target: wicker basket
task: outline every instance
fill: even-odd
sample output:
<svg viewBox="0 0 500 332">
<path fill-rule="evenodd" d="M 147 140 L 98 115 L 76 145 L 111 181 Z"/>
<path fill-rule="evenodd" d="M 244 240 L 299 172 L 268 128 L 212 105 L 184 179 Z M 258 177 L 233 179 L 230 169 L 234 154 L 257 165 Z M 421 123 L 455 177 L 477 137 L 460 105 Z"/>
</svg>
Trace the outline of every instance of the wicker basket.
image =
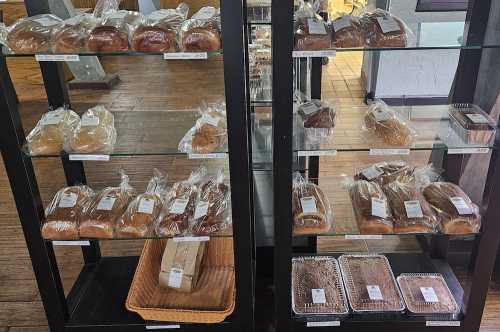
<svg viewBox="0 0 500 332">
<path fill-rule="evenodd" d="M 203 259 L 200 277 L 195 291 L 188 293 L 179 292 L 173 289 L 160 288 L 158 279 L 163 251 L 166 245 L 166 240 L 147 240 L 138 264 L 126 302 L 126 309 L 137 313 L 145 320 L 198 323 L 215 323 L 224 321 L 226 317 L 233 312 L 235 304 L 235 282 L 233 248 L 232 238 L 212 238 L 208 243 L 207 250 Z"/>
</svg>

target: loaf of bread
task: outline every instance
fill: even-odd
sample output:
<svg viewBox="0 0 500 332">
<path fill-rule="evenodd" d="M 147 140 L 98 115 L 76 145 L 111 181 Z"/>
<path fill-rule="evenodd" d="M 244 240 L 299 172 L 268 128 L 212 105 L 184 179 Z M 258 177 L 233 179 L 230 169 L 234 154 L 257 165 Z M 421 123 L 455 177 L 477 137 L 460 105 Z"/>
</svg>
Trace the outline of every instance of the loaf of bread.
<svg viewBox="0 0 500 332">
<path fill-rule="evenodd" d="M 96 19 L 91 15 L 85 14 L 81 14 L 64 21 L 62 27 L 55 33 L 53 47 L 53 51 L 56 53 L 79 53 L 87 51 L 87 44 L 91 30 L 96 26 Z"/>
<path fill-rule="evenodd" d="M 313 18 L 300 18 L 295 24 L 295 50 L 324 50 L 332 47 L 332 31 L 330 26 L 321 19 L 315 17 Z"/>
<path fill-rule="evenodd" d="M 388 144 L 396 146 L 409 146 L 412 141 L 412 136 L 413 132 L 408 125 L 397 116 L 395 112 L 388 107 L 383 101 L 377 101 L 370 106 L 364 118 L 365 125 L 366 129 L 372 131 L 381 138 Z"/>
<path fill-rule="evenodd" d="M 425 198 L 435 211 L 441 223 L 442 232 L 446 234 L 457 234 L 455 235 L 477 233 L 481 226 L 481 217 L 478 206 L 474 204 L 463 190 L 455 184 L 447 182 L 434 182 L 424 188 L 423 193 Z"/>
<path fill-rule="evenodd" d="M 332 128 L 335 126 L 336 118 L 336 110 L 320 100 L 310 100 L 312 101 L 301 104 L 298 108 L 298 113 L 302 116 L 304 128 Z"/>
<path fill-rule="evenodd" d="M 354 176 L 354 180 L 361 180 L 374 181 L 378 183 L 382 186 L 384 186 L 396 180 L 401 177 L 406 178 L 413 174 L 413 168 L 408 165 L 405 161 L 396 160 L 394 161 L 387 161 L 379 162 L 367 167 L 365 167 Z"/>
<path fill-rule="evenodd" d="M 491 144 L 495 136 L 496 128 L 494 120 L 480 108 L 478 106 L 469 104 L 456 104 L 451 106 L 449 111 L 451 122 L 451 126 L 460 138 L 467 144 L 487 145 Z"/>
<path fill-rule="evenodd" d="M 394 232 L 393 219 L 386 196 L 378 183 L 362 180 L 358 180 L 351 184 L 349 188 L 349 193 L 354 212 L 360 233 L 363 234 L 388 234 Z"/>
<path fill-rule="evenodd" d="M 58 191 L 45 211 L 46 219 L 42 228 L 42 235 L 44 239 L 59 240 L 73 240 L 79 238 L 79 225 L 86 209 L 94 196 L 94 191 L 87 186 L 82 185 L 80 186 L 72 186 L 63 188 Z"/>
<path fill-rule="evenodd" d="M 332 22 L 333 36 L 333 45 L 337 48 L 356 48 L 364 46 L 364 38 L 359 19 L 350 15 L 346 15 L 336 19 Z"/>
<path fill-rule="evenodd" d="M 404 48 L 407 44 L 407 35 L 405 25 L 400 19 L 381 9 L 374 10 L 376 11 L 368 12 L 361 16 L 360 20 L 365 39 L 365 42 L 368 47 L 381 48 L 387 47 L 388 48 Z"/>
<path fill-rule="evenodd" d="M 7 37 L 7 46 L 14 52 L 19 54 L 46 53 L 50 51 L 52 47 L 52 40 L 54 32 L 59 28 L 63 20 L 51 14 L 42 14 L 24 18 L 17 21 L 9 30 Z"/>
<path fill-rule="evenodd" d="M 186 52 L 204 52 L 215 51 L 221 49 L 220 24 L 220 10 L 213 7 L 202 7 L 200 10 L 182 24 L 180 32 L 181 38 L 182 50 Z"/>
</svg>

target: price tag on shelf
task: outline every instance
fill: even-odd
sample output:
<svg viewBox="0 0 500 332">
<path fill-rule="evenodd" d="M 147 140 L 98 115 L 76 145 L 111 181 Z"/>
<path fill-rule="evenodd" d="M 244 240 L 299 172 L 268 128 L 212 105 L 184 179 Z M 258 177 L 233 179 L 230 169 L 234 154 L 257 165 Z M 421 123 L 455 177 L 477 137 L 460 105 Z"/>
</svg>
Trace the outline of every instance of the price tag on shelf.
<svg viewBox="0 0 500 332">
<path fill-rule="evenodd" d="M 308 327 L 336 327 L 340 326 L 340 321 L 321 321 L 319 322 L 307 322 L 306 325 Z"/>
<path fill-rule="evenodd" d="M 205 242 L 210 240 L 210 237 L 208 236 L 198 236 L 200 237 L 192 236 L 186 236 L 184 237 L 174 237 L 173 240 L 175 242 Z"/>
<path fill-rule="evenodd" d="M 146 197 L 142 197 L 144 198 L 141 198 L 139 203 L 138 210 L 139 213 L 152 214 L 153 212 L 155 201 L 156 200 Z"/>
<path fill-rule="evenodd" d="M 371 213 L 374 217 L 375 216 L 382 218 L 386 218 L 387 216 L 387 201 L 384 199 L 372 198 L 371 201 L 372 204 Z"/>
<path fill-rule="evenodd" d="M 324 289 L 311 289 L 312 299 L 313 303 L 316 304 L 326 304 L 326 297 Z"/>
<path fill-rule="evenodd" d="M 180 288 L 182 283 L 183 271 L 183 269 L 177 268 L 171 268 L 169 275 L 168 282 L 168 286 L 174 288 Z"/>
<path fill-rule="evenodd" d="M 54 245 L 63 246 L 90 246 L 90 241 L 52 241 L 53 246 Z"/>
<path fill-rule="evenodd" d="M 190 153 L 188 156 L 189 159 L 219 159 L 226 158 L 226 153 L 214 153 L 202 154 Z"/>
<path fill-rule="evenodd" d="M 317 150 L 315 151 L 298 151 L 298 157 L 302 157 L 321 156 L 336 156 L 338 152 L 336 151 L 338 150 Z"/>
<path fill-rule="evenodd" d="M 146 326 L 146 330 L 154 330 L 171 329 L 179 329 L 180 327 L 180 325 L 178 324 L 174 324 L 170 325 L 148 325 Z"/>
<path fill-rule="evenodd" d="M 68 193 L 64 193 L 61 198 L 58 206 L 61 208 L 71 208 L 75 206 L 77 201 L 78 195 L 75 193 L 70 192 Z"/>
<path fill-rule="evenodd" d="M 456 208 L 459 215 L 468 215 L 472 213 L 471 209 L 469 206 L 462 197 L 456 196 L 458 197 L 451 197 L 449 198 L 452 203 L 455 207 Z"/>
<path fill-rule="evenodd" d="M 174 53 L 164 53 L 163 57 L 165 61 L 166 60 L 199 60 L 208 59 L 208 53 L 206 52 L 176 52 Z"/>
<path fill-rule="evenodd" d="M 370 149 L 369 154 L 372 155 L 409 155 L 410 153 L 410 149 Z"/>
<path fill-rule="evenodd" d="M 376 301 L 383 300 L 383 297 L 379 286 L 377 285 L 367 285 L 366 287 L 368 292 L 369 298 Z"/>
<path fill-rule="evenodd" d="M 345 235 L 345 239 L 348 240 L 381 240 L 383 239 L 383 235 Z"/>
<path fill-rule="evenodd" d="M 454 148 L 448 149 L 448 154 L 482 154 L 487 153 L 491 150 L 489 148 L 483 147 L 476 147 L 474 148 Z"/>
<path fill-rule="evenodd" d="M 76 154 L 70 154 L 69 156 L 69 160 L 74 161 L 108 161 L 110 160 L 110 156 L 108 155 L 96 155 Z"/>
<path fill-rule="evenodd" d="M 334 50 L 320 50 L 316 51 L 293 51 L 292 53 L 292 57 L 296 58 L 309 57 L 335 57 L 336 55 L 336 51 Z"/>
<path fill-rule="evenodd" d="M 315 198 L 311 196 L 312 197 L 304 197 L 300 199 L 302 210 L 304 214 L 312 214 L 317 213 L 317 209 L 316 202 Z"/>
<path fill-rule="evenodd" d="M 80 61 L 79 55 L 75 54 L 63 54 L 65 55 L 59 54 L 36 54 L 35 57 L 36 61 L 41 62 L 53 61 L 54 62 L 76 62 Z"/>
<path fill-rule="evenodd" d="M 438 303 L 439 301 L 439 300 L 435 291 L 433 287 L 420 287 L 420 290 L 424 298 L 425 302 L 434 303 Z"/>
<path fill-rule="evenodd" d="M 426 321 L 426 326 L 429 327 L 459 327 L 461 326 L 461 322 L 459 321 Z"/>
<path fill-rule="evenodd" d="M 408 218 L 423 218 L 423 214 L 421 206 L 419 201 L 417 200 L 413 200 L 409 201 L 404 201 L 405 208 L 406 212 Z"/>
</svg>

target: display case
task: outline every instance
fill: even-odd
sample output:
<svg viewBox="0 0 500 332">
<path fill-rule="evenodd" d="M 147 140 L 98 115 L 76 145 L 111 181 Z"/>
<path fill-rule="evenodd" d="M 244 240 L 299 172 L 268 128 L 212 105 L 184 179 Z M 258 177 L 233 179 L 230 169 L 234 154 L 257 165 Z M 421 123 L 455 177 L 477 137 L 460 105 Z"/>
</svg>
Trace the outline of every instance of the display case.
<svg viewBox="0 0 500 332">
<path fill-rule="evenodd" d="M 63 54 L 47 50 L 18 53 L 5 47 L 0 57 L 1 85 L 2 154 L 16 204 L 48 322 L 51 331 L 87 330 L 92 331 L 139 331 L 157 329 L 253 331 L 254 267 L 253 224 L 249 130 L 251 121 L 249 93 L 247 86 L 246 10 L 244 1 L 221 0 L 217 10 L 211 9 L 204 13 L 215 17 L 208 33 L 212 36 L 219 34 L 224 43 L 222 49 L 193 52 L 182 38 L 183 47 L 174 51 L 84 51 Z M 88 56 L 127 62 L 132 76 L 125 75 L 122 84 L 138 84 L 147 86 L 140 96 L 122 96 L 117 99 L 138 98 L 145 106 L 135 110 L 111 98 L 99 97 L 101 91 L 83 90 L 69 93 L 62 62 L 75 61 Z M 43 112 L 31 110 L 29 119 L 21 118 L 30 108 L 18 103 L 7 65 L 28 57 L 39 62 L 47 96 Z M 55 246 L 83 252 L 83 267 L 70 289 L 63 287 Z M 61 166 L 68 188 L 58 192 L 61 181 L 51 177 L 50 198 L 42 195 L 36 165 L 56 165 L 54 175 Z M 49 13 L 49 1 L 25 1 L 29 17 Z M 188 74 L 201 75 L 212 80 L 210 85 L 196 85 L 192 90 L 183 85 Z M 211 98 L 204 107 L 193 91 L 198 88 Z M 140 247 L 145 243 L 140 257 L 126 255 L 128 247 Z M 143 172 L 154 176 L 147 187 L 137 177 Z M 108 247 L 120 248 L 122 255 L 101 251 L 102 242 Z M 179 106 L 185 101 L 199 100 L 197 106 L 189 108 Z M 225 227 L 220 223 L 215 210 L 224 212 Z M 85 172 L 87 167 L 102 174 L 96 183 L 96 176 Z M 155 61 L 163 69 L 148 76 Z M 126 174 L 119 183 L 116 173 L 120 167 Z M 45 27 L 48 22 L 41 19 L 36 25 Z M 149 89 L 159 89 L 157 93 L 145 93 Z M 147 63 L 145 72 L 139 63 Z M 167 87 L 165 98 L 159 98 Z M 138 225 L 147 225 L 143 232 Z M 119 14 L 112 19 L 124 19 Z M 154 167 L 164 174 L 159 176 Z M 74 107 L 76 113 L 67 110 Z M 214 219 L 208 220 L 214 211 Z"/>
</svg>

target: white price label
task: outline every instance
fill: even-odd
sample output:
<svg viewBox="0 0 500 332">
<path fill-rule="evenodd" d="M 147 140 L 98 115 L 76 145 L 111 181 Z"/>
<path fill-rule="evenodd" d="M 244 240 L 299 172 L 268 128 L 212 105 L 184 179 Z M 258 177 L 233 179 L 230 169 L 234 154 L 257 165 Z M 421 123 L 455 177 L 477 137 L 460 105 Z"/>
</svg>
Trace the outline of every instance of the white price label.
<svg viewBox="0 0 500 332">
<path fill-rule="evenodd" d="M 300 110 L 306 114 L 307 115 L 311 114 L 320 110 L 320 106 L 319 108 L 315 103 L 311 101 L 312 102 L 307 102 L 299 106 Z"/>
<path fill-rule="evenodd" d="M 88 114 L 88 113 L 83 115 L 81 121 L 81 125 L 82 127 L 87 126 L 95 126 L 99 125 L 100 120 L 99 117 L 92 114 Z"/>
<path fill-rule="evenodd" d="M 377 109 L 373 111 L 373 114 L 377 122 L 381 122 L 390 120 L 392 117 L 392 116 L 389 112 L 379 109 Z"/>
<path fill-rule="evenodd" d="M 423 214 L 421 206 L 419 201 L 417 200 L 412 200 L 410 201 L 404 201 L 405 208 L 407 216 L 409 219 L 414 218 L 423 218 Z"/>
<path fill-rule="evenodd" d="M 171 325 L 148 325 L 146 326 L 146 330 L 154 330 L 171 329 L 180 329 L 180 325 L 178 324 L 173 324 Z"/>
<path fill-rule="evenodd" d="M 60 23 L 60 21 L 52 18 L 53 17 L 39 17 L 41 18 L 33 19 L 33 22 L 39 23 L 41 25 L 45 27 L 47 27 L 55 25 Z"/>
<path fill-rule="evenodd" d="M 75 206 L 77 201 L 78 195 L 75 193 L 70 193 L 72 192 L 68 193 L 64 193 L 61 198 L 58 206 L 61 208 L 71 208 Z"/>
<path fill-rule="evenodd" d="M 74 161 L 108 161 L 110 160 L 110 156 L 108 155 L 95 155 L 75 154 L 70 154 L 69 156 L 69 160 Z"/>
<path fill-rule="evenodd" d="M 464 114 L 475 124 L 488 124 L 489 122 L 487 118 L 484 115 L 480 114 Z"/>
<path fill-rule="evenodd" d="M 195 210 L 194 217 L 195 220 L 200 218 L 206 216 L 208 211 L 209 206 L 209 202 L 204 201 L 200 201 L 196 206 Z"/>
<path fill-rule="evenodd" d="M 425 302 L 434 303 L 438 303 L 439 301 L 439 300 L 435 291 L 433 287 L 420 287 L 420 290 L 424 298 Z"/>
<path fill-rule="evenodd" d="M 198 237 L 192 236 L 187 236 L 185 237 L 175 237 L 173 238 L 174 242 L 205 242 L 210 240 L 211 239 L 207 236 L 202 236 Z"/>
<path fill-rule="evenodd" d="M 327 34 L 323 21 L 316 21 L 315 19 L 309 18 L 308 20 L 308 24 L 309 34 L 318 34 L 323 35 Z"/>
<path fill-rule="evenodd" d="M 298 157 L 302 157 L 319 156 L 336 156 L 337 154 L 337 150 L 324 150 L 318 151 L 298 151 Z"/>
<path fill-rule="evenodd" d="M 321 50 L 317 51 L 293 51 L 292 53 L 292 57 L 296 58 L 311 57 L 311 58 L 318 57 L 335 57 L 336 55 L 336 51 L 334 50 Z"/>
<path fill-rule="evenodd" d="M 409 155 L 410 153 L 410 149 L 370 149 L 369 154 L 372 155 Z"/>
<path fill-rule="evenodd" d="M 112 197 L 104 196 L 99 202 L 96 209 L 99 210 L 108 210 L 106 211 L 112 210 L 112 209 L 117 198 L 116 197 Z"/>
<path fill-rule="evenodd" d="M 381 29 L 384 34 L 397 31 L 400 31 L 401 29 L 398 23 L 394 18 L 390 17 L 377 17 L 377 21 Z"/>
<path fill-rule="evenodd" d="M 371 166 L 361 171 L 361 173 L 366 179 L 371 180 L 376 178 L 385 173 L 379 169 L 375 166 Z"/>
<path fill-rule="evenodd" d="M 155 201 L 154 199 L 146 197 L 142 197 L 144 198 L 141 198 L 139 203 L 138 210 L 139 213 L 152 214 L 154 209 Z"/>
<path fill-rule="evenodd" d="M 219 121 L 220 119 L 208 115 L 203 118 L 203 121 L 208 124 L 217 127 L 219 123 Z"/>
<path fill-rule="evenodd" d="M 338 19 L 333 22 L 333 28 L 335 32 L 341 31 L 340 30 L 351 26 L 351 18 L 348 16 L 344 16 Z"/>
<path fill-rule="evenodd" d="M 41 121 L 41 124 L 45 126 L 46 125 L 54 125 L 60 123 L 64 118 L 64 116 L 65 114 L 61 112 L 47 112 L 43 117 Z"/>
<path fill-rule="evenodd" d="M 461 326 L 461 322 L 459 321 L 426 321 L 426 326 L 431 327 L 459 327 Z"/>
<path fill-rule="evenodd" d="M 204 154 L 190 153 L 188 156 L 189 159 L 221 159 L 226 158 L 226 153 L 210 153 Z"/>
<path fill-rule="evenodd" d="M 302 210 L 304 214 L 312 214 L 317 213 L 316 201 L 314 197 L 304 197 L 300 199 Z"/>
<path fill-rule="evenodd" d="M 452 203 L 455 207 L 456 208 L 459 215 L 467 215 L 472 214 L 472 210 L 462 197 L 457 197 L 451 197 L 449 198 Z"/>
<path fill-rule="evenodd" d="M 183 214 L 189 201 L 189 199 L 175 199 L 170 209 L 170 213 L 177 214 Z"/>
<path fill-rule="evenodd" d="M 312 300 L 314 304 L 326 304 L 326 298 L 324 289 L 311 289 L 312 296 Z"/>
<path fill-rule="evenodd" d="M 164 53 L 163 57 L 165 61 L 166 60 L 197 60 L 208 59 L 208 53 L 206 52 L 177 52 L 175 53 Z"/>
<path fill-rule="evenodd" d="M 379 286 L 377 285 L 368 285 L 366 286 L 370 300 L 376 300 L 374 301 L 383 300 L 383 297 Z"/>
<path fill-rule="evenodd" d="M 348 240 L 381 240 L 383 239 L 383 235 L 345 235 L 345 239 Z"/>
<path fill-rule="evenodd" d="M 372 204 L 371 213 L 374 217 L 375 216 L 382 218 L 387 218 L 387 201 L 384 199 L 372 198 L 371 201 Z"/>
<path fill-rule="evenodd" d="M 53 61 L 54 62 L 76 62 L 80 61 L 79 55 L 75 54 L 63 54 L 65 55 L 59 54 L 36 54 L 35 57 L 36 61 L 41 62 Z"/>
<path fill-rule="evenodd" d="M 336 327 L 340 326 L 340 321 L 321 321 L 319 322 L 307 322 L 306 325 L 308 327 Z"/>
<path fill-rule="evenodd" d="M 52 241 L 53 246 L 54 245 L 63 246 L 90 246 L 90 241 Z"/>
<path fill-rule="evenodd" d="M 180 288 L 182 283 L 183 271 L 183 269 L 175 268 L 171 268 L 169 275 L 168 282 L 168 286 L 174 288 Z"/>
<path fill-rule="evenodd" d="M 481 147 L 482 148 L 479 147 L 475 148 L 456 148 L 448 149 L 448 154 L 482 154 L 487 153 L 490 151 L 489 148 Z"/>
</svg>

